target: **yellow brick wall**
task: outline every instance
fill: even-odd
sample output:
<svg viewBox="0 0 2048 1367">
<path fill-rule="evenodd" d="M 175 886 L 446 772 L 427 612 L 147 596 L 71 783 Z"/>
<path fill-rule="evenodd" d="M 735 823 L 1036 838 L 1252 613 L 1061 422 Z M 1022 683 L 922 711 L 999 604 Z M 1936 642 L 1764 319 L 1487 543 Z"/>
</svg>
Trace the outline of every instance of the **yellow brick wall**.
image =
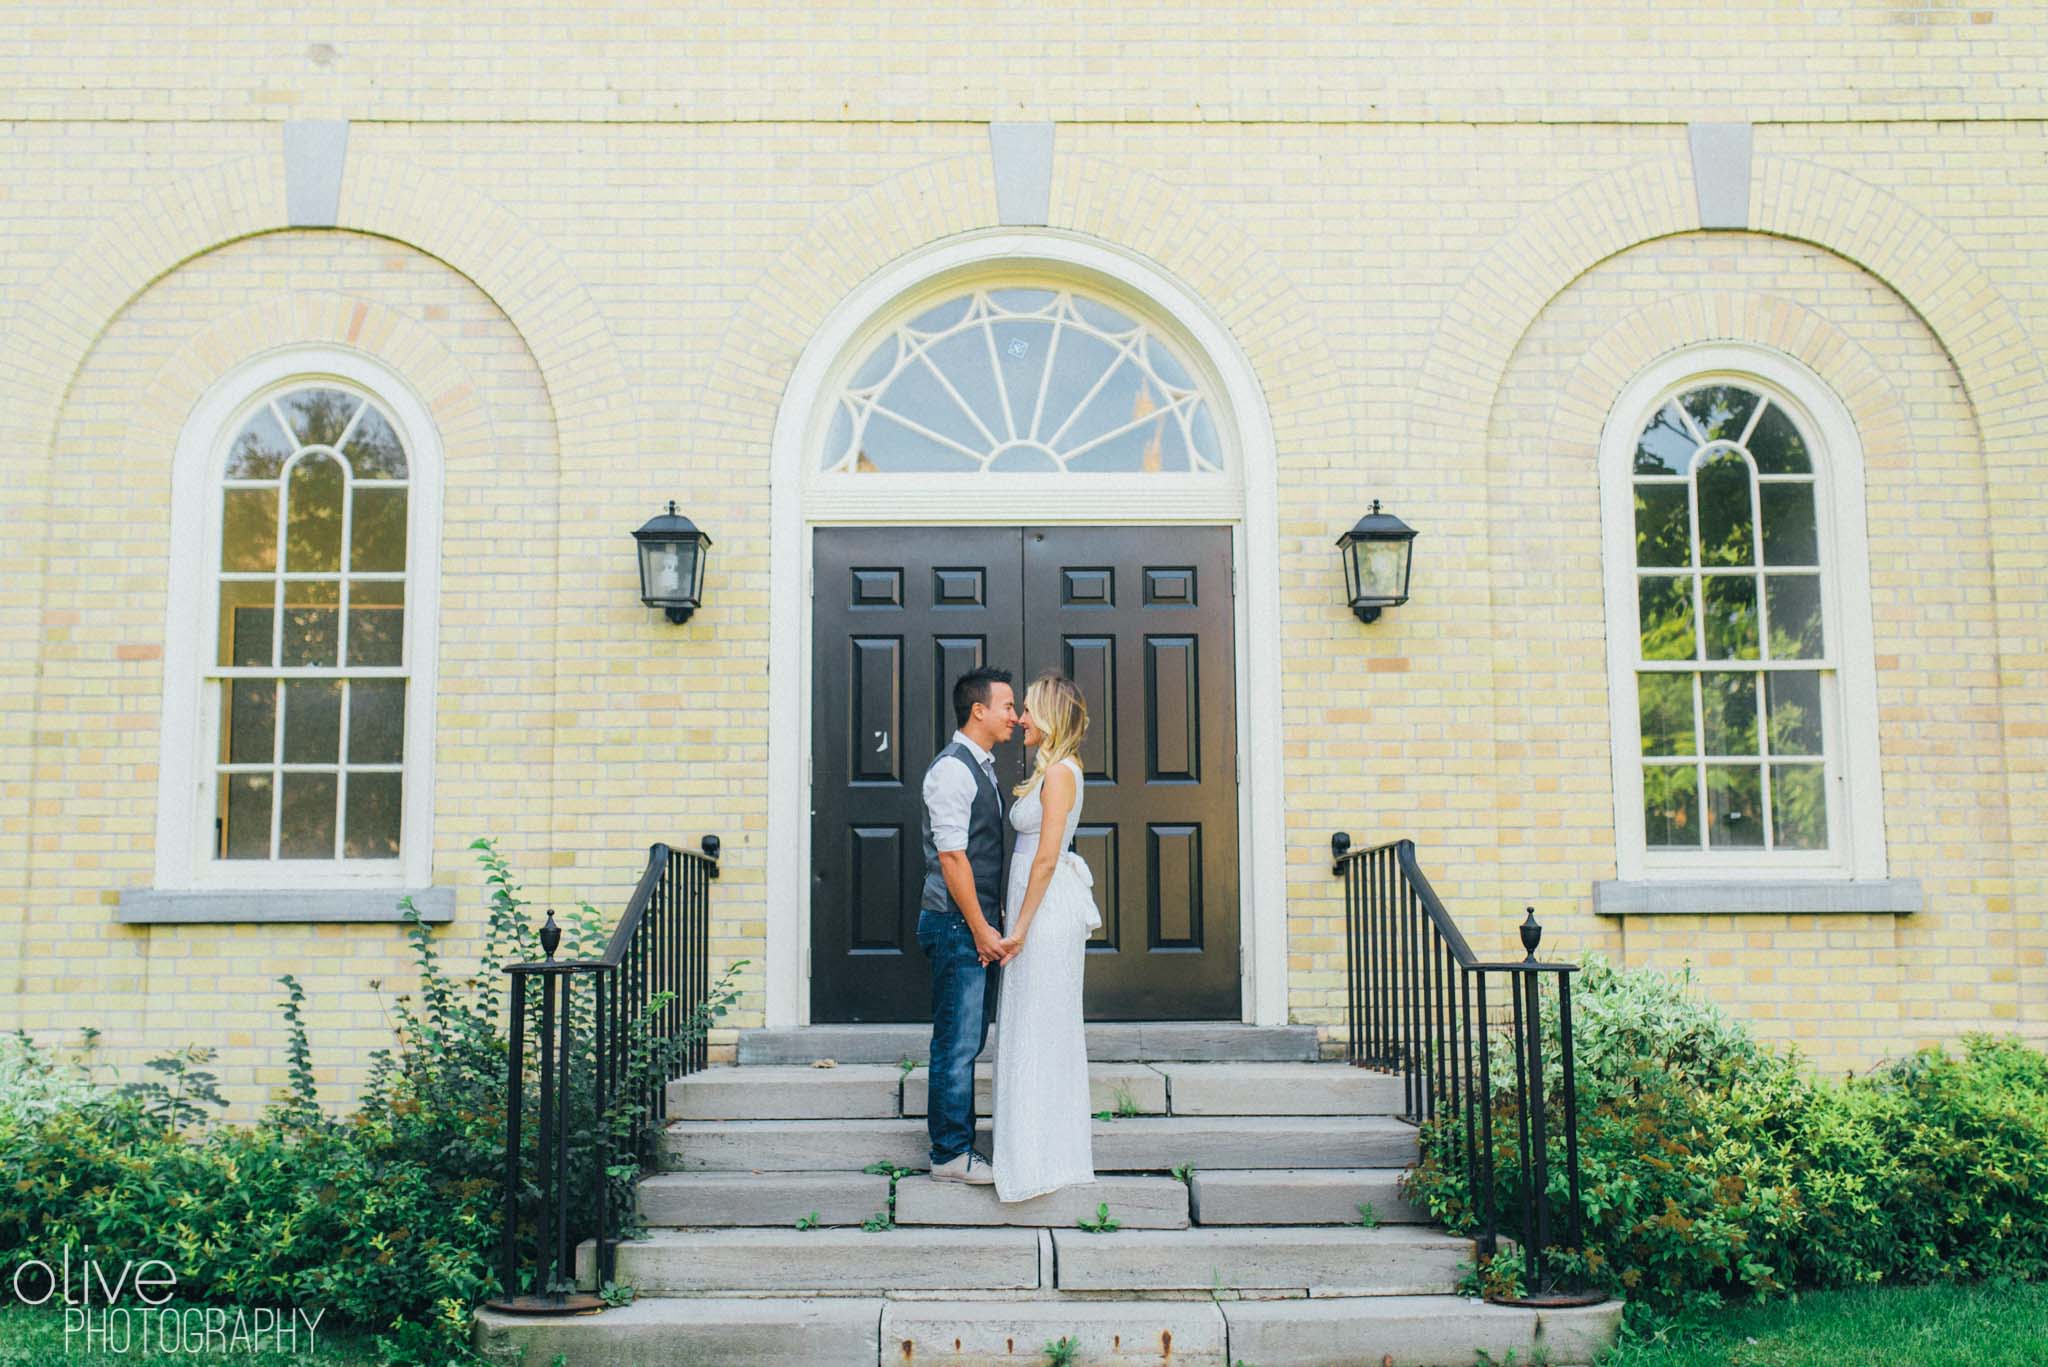
<svg viewBox="0 0 2048 1367">
<path fill-rule="evenodd" d="M 168 455 L 191 402 L 225 368 L 275 343 L 327 338 L 385 355 L 435 401 L 449 462 L 441 631 L 435 879 L 458 886 L 457 950 L 482 913 L 468 839 L 498 835 L 540 899 L 618 907 L 650 839 L 722 835 L 728 872 L 715 889 L 714 958 L 750 958 L 737 1027 L 759 1020 L 766 920 L 768 703 L 769 435 L 796 357 L 828 312 L 868 275 L 930 241 L 997 222 L 987 120 L 1058 119 L 1051 224 L 1138 250 L 1187 283 L 1224 319 L 1260 377 L 1276 428 L 1290 1014 L 1326 1025 L 1340 1002 L 1342 957 L 1327 835 L 1409 836 L 1476 944 L 1505 947 L 1521 904 L 1536 902 L 1557 949 L 1697 968 L 1717 997 L 1836 1068 L 1981 1025 L 2048 1035 L 2048 562 L 2037 436 L 2048 416 L 2036 341 L 2048 317 L 2048 161 L 2040 153 L 2048 24 L 2022 8 L 1753 6 L 1715 16 L 1725 53 L 1690 32 L 1693 7 L 1380 10 L 695 9 L 652 19 L 597 7 L 508 13 L 488 30 L 428 6 L 286 9 L 209 3 L 191 20 L 154 7 L 34 10 L 0 39 L 0 295 L 0 903 L 19 923 L 0 943 L 0 1028 L 102 1029 L 120 1059 L 190 1040 L 223 1045 L 222 1073 L 245 1105 L 282 1079 L 273 977 L 305 979 L 329 1099 L 345 1100 L 385 1033 L 383 1004 L 408 978 L 394 926 L 125 928 L 112 922 L 114 895 L 150 882 L 162 681 Z M 1588 888 L 1614 872 L 1594 444 L 1612 393 L 1661 349 L 1723 335 L 1783 346 L 1841 385 L 1866 446 L 1889 871 L 1927 883 L 1920 916 L 1597 921 Z M 672 496 L 718 538 L 708 607 L 678 630 L 636 603 L 627 532 Z M 1416 601 L 1363 629 L 1339 603 L 1333 537 L 1375 496 L 1420 528 Z M 1756 119 L 1750 233 L 1699 233 L 1685 122 Z M 281 119 L 352 118 L 337 230 L 286 230 Z M 1931 540 L 1904 530 L 1936 508 Z"/>
</svg>

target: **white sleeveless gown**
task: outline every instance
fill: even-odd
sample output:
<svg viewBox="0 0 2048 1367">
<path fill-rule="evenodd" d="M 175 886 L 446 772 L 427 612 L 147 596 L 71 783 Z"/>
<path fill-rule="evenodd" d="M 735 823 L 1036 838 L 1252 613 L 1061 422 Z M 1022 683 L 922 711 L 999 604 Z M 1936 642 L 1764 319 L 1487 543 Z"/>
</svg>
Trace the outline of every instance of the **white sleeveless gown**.
<svg viewBox="0 0 2048 1367">
<path fill-rule="evenodd" d="M 998 1199 L 1017 1202 L 1070 1185 L 1094 1182 L 1088 1066 L 1083 1025 L 1083 977 L 1086 939 L 1102 923 L 1092 894 L 1092 876 L 1081 857 L 1066 849 L 1080 821 L 1084 778 L 1077 759 L 1064 759 L 1077 781 L 1075 800 L 1058 843 L 1063 852 L 1017 956 L 1003 966 L 999 991 L 994 1082 L 993 1164 Z M 1016 833 L 1005 905 L 1013 916 L 1021 911 L 1029 883 L 1030 865 L 1041 838 L 1042 804 L 1037 790 L 1014 803 L 1009 816 Z"/>
</svg>

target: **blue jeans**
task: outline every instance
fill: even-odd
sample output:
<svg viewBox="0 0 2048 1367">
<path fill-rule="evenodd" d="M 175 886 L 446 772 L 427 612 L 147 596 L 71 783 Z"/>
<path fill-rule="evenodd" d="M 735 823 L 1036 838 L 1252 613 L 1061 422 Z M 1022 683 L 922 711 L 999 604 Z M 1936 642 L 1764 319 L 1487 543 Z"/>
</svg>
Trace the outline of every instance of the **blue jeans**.
<svg viewBox="0 0 2048 1367">
<path fill-rule="evenodd" d="M 971 1148 L 974 1136 L 973 1066 L 984 1045 L 988 1028 L 987 1001 L 989 971 L 981 965 L 970 927 L 959 912 L 922 910 L 919 915 L 916 938 L 930 960 L 932 979 L 933 1025 L 929 1057 L 927 1119 L 932 1164 L 948 1162 Z"/>
</svg>

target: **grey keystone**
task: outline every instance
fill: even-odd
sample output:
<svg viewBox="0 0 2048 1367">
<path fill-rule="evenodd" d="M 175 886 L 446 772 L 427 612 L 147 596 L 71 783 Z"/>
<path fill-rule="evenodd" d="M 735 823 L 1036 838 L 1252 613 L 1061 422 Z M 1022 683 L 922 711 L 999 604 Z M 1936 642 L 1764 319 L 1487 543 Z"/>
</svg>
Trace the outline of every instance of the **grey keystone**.
<svg viewBox="0 0 2048 1367">
<path fill-rule="evenodd" d="M 1429 1224 L 1428 1214 L 1399 1194 L 1402 1170 L 1389 1168 L 1359 1169 L 1330 1169 L 1196 1170 L 1190 1189 L 1191 1215 L 1201 1225 L 1351 1225 L 1361 1221 L 1360 1204 L 1369 1204 L 1380 1224 Z"/>
<path fill-rule="evenodd" d="M 1163 1063 L 1156 1066 L 1167 1078 L 1173 1115 L 1395 1115 L 1405 1108 L 1404 1088 L 1401 1078 L 1367 1071 L 1339 1063 Z"/>
<path fill-rule="evenodd" d="M 1471 1259 L 1471 1241 L 1436 1232 L 1407 1228 L 1197 1228 L 1177 1231 L 1127 1230 L 1101 1235 L 1054 1229 L 1058 1287 L 1062 1290 L 1204 1290 L 1214 1288 L 1317 1290 L 1321 1288 L 1357 1289 L 1371 1295 L 1446 1294 L 1456 1289 L 1462 1263 Z"/>
<path fill-rule="evenodd" d="M 890 1182 L 885 1175 L 839 1171 L 831 1172 L 732 1172 L 660 1173 L 643 1178 L 637 1187 L 639 1210 L 647 1225 L 712 1227 L 763 1226 L 793 1227 L 797 1220 L 815 1211 L 820 1226 L 856 1225 L 887 1206 Z"/>
<path fill-rule="evenodd" d="M 1101 1176 L 1096 1183 L 1073 1186 L 1020 1202 L 1003 1203 L 991 1187 L 936 1181 L 924 1176 L 902 1178 L 898 1183 L 896 1219 L 899 1225 L 987 1226 L 1000 1225 L 1075 1228 L 1079 1219 L 1095 1219 L 1099 1204 L 1108 1203 L 1110 1216 L 1127 1228 L 1181 1229 L 1189 1225 L 1188 1189 L 1175 1179 L 1161 1176 Z"/>
<path fill-rule="evenodd" d="M 859 1229 L 821 1229 L 803 1232 L 777 1229 L 656 1230 L 647 1238 L 618 1244 L 616 1279 L 647 1295 L 749 1290 L 875 1292 L 921 1289 L 974 1290 L 1031 1290 L 1040 1286 L 1037 1231 L 1022 1229 L 898 1229 L 870 1233 Z"/>
<path fill-rule="evenodd" d="M 542 1364 L 561 1356 L 580 1367 L 638 1367 L 649 1362 L 746 1363 L 753 1367 L 813 1367 L 821 1363 L 876 1362 L 880 1349 L 881 1299 L 839 1298 L 809 1299 L 643 1299 L 593 1315 L 527 1316 L 480 1309 L 476 1317 L 472 1343 L 486 1360 Z"/>
<path fill-rule="evenodd" d="M 883 1360 L 961 1367 L 1041 1362 L 1043 1343 L 1065 1337 L 1073 1338 L 1078 1362 L 1153 1367 L 1169 1362 L 1182 1367 L 1227 1367 L 1225 1320 L 1217 1305 L 1204 1301 L 891 1301 L 882 1312 Z"/>
<path fill-rule="evenodd" d="M 853 1065 L 825 1068 L 791 1065 L 743 1067 L 717 1066 L 668 1083 L 669 1118 L 680 1120 L 880 1118 L 898 1118 L 901 1069 L 878 1065 Z"/>
</svg>

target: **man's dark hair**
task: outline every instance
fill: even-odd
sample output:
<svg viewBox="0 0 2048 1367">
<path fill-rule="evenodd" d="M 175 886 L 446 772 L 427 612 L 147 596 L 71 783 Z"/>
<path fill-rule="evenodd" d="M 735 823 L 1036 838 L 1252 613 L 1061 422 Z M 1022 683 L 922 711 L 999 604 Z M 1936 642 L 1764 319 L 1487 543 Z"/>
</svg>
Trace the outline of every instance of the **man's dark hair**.
<svg viewBox="0 0 2048 1367">
<path fill-rule="evenodd" d="M 1009 671 L 989 666 L 982 666 L 971 670 L 961 676 L 955 683 L 952 690 L 952 704 L 957 727 L 964 727 L 970 719 L 975 704 L 988 704 L 991 694 L 991 685 L 998 683 L 1008 686 L 1013 682 Z"/>
</svg>

